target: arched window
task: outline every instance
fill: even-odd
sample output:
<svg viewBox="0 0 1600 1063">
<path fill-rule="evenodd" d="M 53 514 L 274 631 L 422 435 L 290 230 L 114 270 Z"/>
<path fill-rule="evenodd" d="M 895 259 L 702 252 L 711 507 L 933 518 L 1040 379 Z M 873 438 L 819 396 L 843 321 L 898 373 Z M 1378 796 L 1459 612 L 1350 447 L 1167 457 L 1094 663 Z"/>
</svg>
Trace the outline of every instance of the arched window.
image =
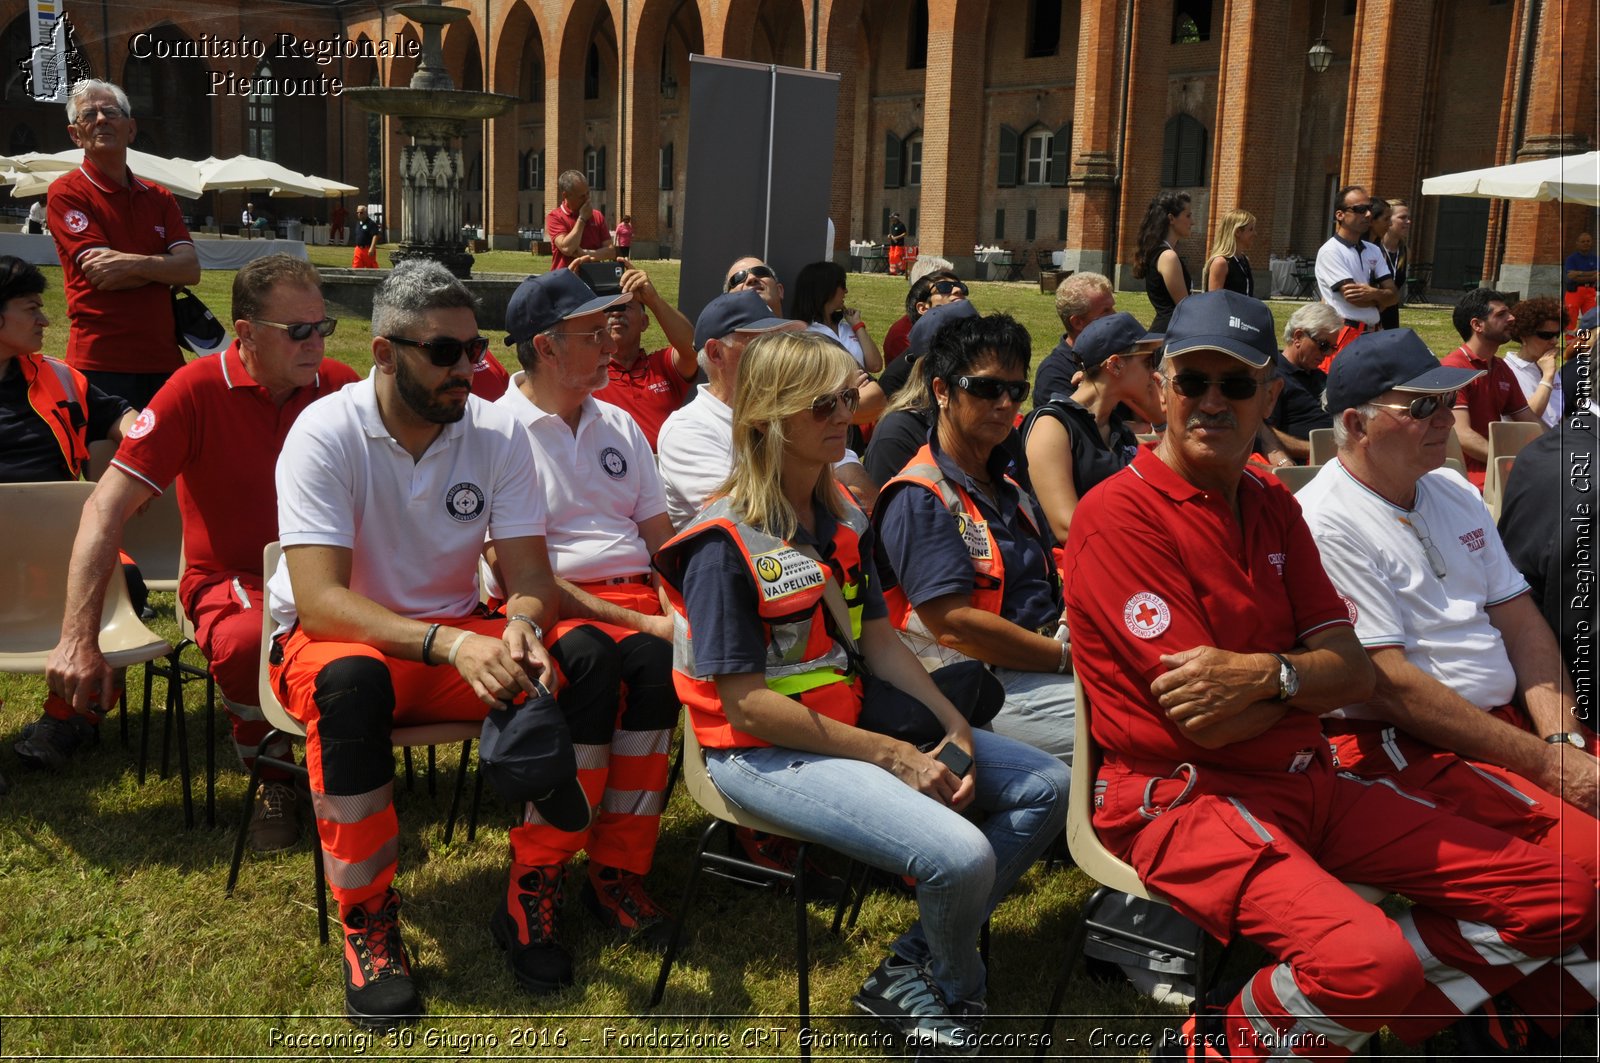
<svg viewBox="0 0 1600 1063">
<path fill-rule="evenodd" d="M 1199 121 L 1187 114 L 1180 113 L 1172 117 L 1165 125 L 1161 174 L 1163 187 L 1196 187 L 1205 185 L 1208 138 L 1207 130 Z"/>
<path fill-rule="evenodd" d="M 1176 44 L 1200 43 L 1209 40 L 1211 27 L 1213 4 L 1212 0 L 1178 0 L 1174 8 L 1172 34 L 1172 42 Z"/>
<path fill-rule="evenodd" d="M 248 154 L 258 158 L 270 160 L 275 159 L 274 124 L 274 98 L 271 81 L 272 75 L 270 65 L 264 61 L 257 68 L 251 94 L 247 101 Z"/>
<path fill-rule="evenodd" d="M 584 78 L 584 100 L 598 100 L 600 96 L 601 68 L 599 50 L 596 44 L 591 43 L 587 53 Z"/>
</svg>

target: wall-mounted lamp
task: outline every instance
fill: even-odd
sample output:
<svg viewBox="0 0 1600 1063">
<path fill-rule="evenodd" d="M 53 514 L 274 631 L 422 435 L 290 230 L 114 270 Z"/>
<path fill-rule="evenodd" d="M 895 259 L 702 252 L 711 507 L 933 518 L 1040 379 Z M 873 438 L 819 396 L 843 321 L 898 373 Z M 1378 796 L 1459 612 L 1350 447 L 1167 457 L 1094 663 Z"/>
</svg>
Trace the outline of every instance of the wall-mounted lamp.
<svg viewBox="0 0 1600 1063">
<path fill-rule="evenodd" d="M 1307 58 L 1310 67 L 1314 72 L 1319 74 L 1325 72 L 1331 64 L 1334 56 L 1333 50 L 1326 37 L 1326 26 L 1327 2 L 1324 0 L 1324 8 L 1322 24 L 1322 28 L 1317 39 L 1308 51 Z"/>
</svg>

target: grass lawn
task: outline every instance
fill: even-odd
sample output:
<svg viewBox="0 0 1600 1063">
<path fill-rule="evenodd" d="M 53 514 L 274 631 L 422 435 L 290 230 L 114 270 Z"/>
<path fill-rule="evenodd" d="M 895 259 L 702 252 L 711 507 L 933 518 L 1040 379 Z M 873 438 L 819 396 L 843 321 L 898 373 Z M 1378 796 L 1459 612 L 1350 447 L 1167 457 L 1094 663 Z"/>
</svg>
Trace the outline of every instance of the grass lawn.
<svg viewBox="0 0 1600 1063">
<path fill-rule="evenodd" d="M 58 778 L 23 772 L 9 748 L 22 727 L 37 716 L 44 688 L 40 678 L 0 674 L 0 768 L 11 784 L 0 815 L 0 1056 L 247 1058 L 723 1058 L 793 1057 L 798 1047 L 791 910 L 786 898 L 707 881 L 695 906 L 685 948 L 658 1013 L 644 1011 L 659 961 L 654 954 L 612 941 L 576 902 L 567 906 L 568 939 L 580 967 L 580 985 L 540 1000 L 518 992 L 486 928 L 505 887 L 507 809 L 487 794 L 479 837 L 442 842 L 456 750 L 440 749 L 437 793 L 431 793 L 422 756 L 415 789 L 398 782 L 404 927 L 430 1017 L 401 1035 L 364 1041 L 342 1020 L 341 950 L 317 945 L 308 848 L 248 858 L 235 896 L 222 894 L 245 781 L 225 736 L 219 736 L 218 823 L 184 831 L 177 778 L 135 781 L 139 720 L 133 720 L 134 750 L 122 749 L 113 719 L 103 741 Z M 988 1031 L 1023 1036 L 1035 1030 L 1091 882 L 1073 867 L 1033 868 L 993 918 Z M 883 1058 L 877 1025 L 854 1014 L 848 999 L 915 912 L 915 903 L 897 893 L 870 894 L 856 928 L 833 938 L 823 908 L 813 909 L 812 1008 L 817 1032 L 837 1039 L 816 1045 L 817 1058 Z M 1130 991 L 1078 978 L 1050 1053 L 1052 1058 L 1129 1059 L 1180 1016 Z M 666 810 L 653 878 L 658 898 L 675 909 L 705 817 L 680 786 Z M 1060 334 L 1049 297 L 1024 284 L 976 283 L 973 297 L 984 311 L 1006 310 L 1025 322 L 1041 355 Z M 851 276 L 851 295 L 878 336 L 899 315 L 905 282 L 881 276 Z M 346 319 L 328 343 L 329 354 L 364 370 L 370 365 L 368 321 Z M 47 353 L 62 353 L 66 336 L 59 270 L 49 270 Z M 197 770 L 204 770 L 202 691 L 190 688 L 185 722 Z M 516 252 L 480 255 L 478 268 L 496 273 L 544 269 L 549 262 Z M 197 290 L 214 311 L 226 312 L 231 273 L 208 271 Z M 1438 351 L 1448 325 L 1441 309 L 1405 311 Z M 676 296 L 676 263 L 646 263 L 669 300 Z M 156 595 L 156 630 L 175 639 L 171 595 Z M 344 266 L 347 250 L 313 247 L 315 262 Z M 703 1044 L 663 1048 L 651 1035 L 702 1037 Z M 1120 305 L 1148 318 L 1143 295 L 1118 294 Z M 1243 972 L 1256 961 L 1246 947 L 1230 961 Z M 1595 1039 L 1585 1031 L 1578 1046 L 1592 1059 Z M 1297 304 L 1274 303 L 1280 323 Z M 1404 1058 L 1407 1050 L 1391 1041 L 1387 1057 Z M 152 760 L 160 743 L 159 720 L 152 728 Z"/>
</svg>

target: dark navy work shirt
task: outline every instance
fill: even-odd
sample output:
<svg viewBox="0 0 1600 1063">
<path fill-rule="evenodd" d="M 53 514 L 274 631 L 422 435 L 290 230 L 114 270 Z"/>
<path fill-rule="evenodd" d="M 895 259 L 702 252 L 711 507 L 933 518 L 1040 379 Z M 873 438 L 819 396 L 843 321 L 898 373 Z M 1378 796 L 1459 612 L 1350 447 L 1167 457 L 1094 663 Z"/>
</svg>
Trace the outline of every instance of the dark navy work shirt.
<svg viewBox="0 0 1600 1063">
<path fill-rule="evenodd" d="M 1332 427 L 1333 419 L 1331 414 L 1322 407 L 1322 399 L 1327 377 L 1320 369 L 1299 369 L 1280 353 L 1275 364 L 1277 376 L 1283 380 L 1283 387 L 1276 405 L 1268 421 L 1275 428 L 1294 438 L 1305 440 L 1313 429 Z"/>
</svg>

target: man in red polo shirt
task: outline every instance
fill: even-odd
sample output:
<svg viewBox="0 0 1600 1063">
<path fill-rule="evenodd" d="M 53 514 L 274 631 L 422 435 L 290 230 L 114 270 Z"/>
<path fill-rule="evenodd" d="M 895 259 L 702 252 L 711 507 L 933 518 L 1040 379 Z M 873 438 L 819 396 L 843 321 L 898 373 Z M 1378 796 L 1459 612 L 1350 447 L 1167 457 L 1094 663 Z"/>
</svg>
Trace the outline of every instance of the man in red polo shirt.
<svg viewBox="0 0 1600 1063">
<path fill-rule="evenodd" d="M 592 394 L 595 399 L 625 409 L 642 430 L 653 452 L 660 429 L 669 415 L 680 406 L 699 369 L 692 323 L 657 292 L 645 271 L 630 264 L 620 279 L 621 292 L 633 294 L 634 299 L 608 310 L 606 321 L 617 348 L 608 365 L 607 385 Z M 653 312 L 670 345 L 647 354 L 640 344 Z"/>
<path fill-rule="evenodd" d="M 48 219 L 63 269 L 70 329 L 66 361 L 104 392 L 122 397 L 137 409 L 147 406 L 152 395 L 185 361 L 175 336 L 170 286 L 196 284 L 201 276 L 196 250 L 172 193 L 139 179 L 127 167 L 127 151 L 137 132 L 127 97 L 117 85 L 95 79 L 77 82 L 67 103 L 68 135 L 85 152 L 82 167 L 56 180 L 48 192 Z"/>
<path fill-rule="evenodd" d="M 315 267 L 287 255 L 272 255 L 247 264 L 235 277 L 231 296 L 236 340 L 225 353 L 185 364 L 139 416 L 89 500 L 73 551 L 62 636 L 46 667 L 51 690 L 96 724 L 98 706 L 111 704 L 111 671 L 98 646 L 98 624 L 107 577 L 115 562 L 126 520 L 176 478 L 183 521 L 186 566 L 178 592 L 232 715 L 235 744 L 247 765 L 269 728 L 258 709 L 257 678 L 261 625 L 263 547 L 277 538 L 276 459 L 290 426 L 309 403 L 359 378 L 349 367 L 323 357 L 324 337 L 332 333 Z M 268 781 L 251 828 L 252 844 L 259 850 L 285 847 L 295 840 L 295 791 L 281 775 Z M 65 743 L 81 742 L 82 726 L 51 725 Z"/>
<path fill-rule="evenodd" d="M 552 271 L 566 267 L 574 260 L 583 256 L 599 260 L 615 259 L 616 253 L 610 231 L 601 212 L 589 207 L 589 186 L 584 174 L 576 170 L 568 170 L 560 174 L 557 181 L 559 204 L 546 215 L 545 235 L 552 245 Z"/>
<path fill-rule="evenodd" d="M 1502 419 L 1540 424 L 1540 419 L 1531 409 L 1514 372 L 1496 353 L 1510 338 L 1510 328 L 1514 321 L 1505 296 L 1489 288 L 1479 288 L 1463 296 L 1453 311 L 1453 323 L 1464 343 L 1440 362 L 1446 366 L 1474 369 L 1484 373 L 1457 393 L 1454 405 L 1455 430 L 1463 452 L 1468 480 L 1481 491 L 1486 479 L 1489 424 Z"/>
<path fill-rule="evenodd" d="M 1102 840 L 1180 911 L 1223 942 L 1242 934 L 1273 957 L 1216 1016 L 1220 1031 L 1188 1023 L 1188 1036 L 1226 1037 L 1226 1053 L 1198 1052 L 1197 1058 L 1250 1060 L 1353 1055 L 1384 1024 L 1406 1041 L 1420 1041 L 1594 934 L 1594 883 L 1577 863 L 1490 828 L 1454 816 L 1393 786 L 1364 783 L 1336 771 L 1319 716 L 1372 692 L 1375 676 L 1294 499 L 1274 481 L 1246 468 L 1258 432 L 1280 389 L 1271 367 L 1277 353 L 1272 314 L 1258 299 L 1216 290 L 1180 302 L 1167 331 L 1163 378 L 1169 419 L 1164 439 L 1081 501 L 1067 546 L 1067 608 L 1077 672 L 1103 759 L 1096 782 L 1094 824 Z M 1395 916 L 1357 897 L 1344 880 L 1404 893 L 1415 904 Z"/>
</svg>

